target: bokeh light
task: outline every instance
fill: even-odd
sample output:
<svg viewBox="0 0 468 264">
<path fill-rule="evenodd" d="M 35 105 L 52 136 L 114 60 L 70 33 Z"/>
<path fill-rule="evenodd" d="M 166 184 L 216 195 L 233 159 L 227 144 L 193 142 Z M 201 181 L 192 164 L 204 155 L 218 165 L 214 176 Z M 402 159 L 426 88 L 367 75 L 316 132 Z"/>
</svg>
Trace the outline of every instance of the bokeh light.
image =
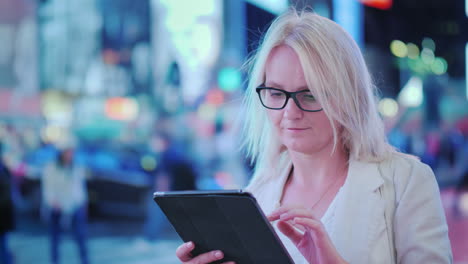
<svg viewBox="0 0 468 264">
<path fill-rule="evenodd" d="M 210 65 L 216 61 L 218 52 L 215 51 L 219 48 L 215 46 L 215 33 L 213 28 L 210 24 L 204 23 L 198 23 L 193 26 L 191 42 L 193 47 L 193 49 L 196 53 L 198 58 L 205 63 Z"/>
<path fill-rule="evenodd" d="M 151 171 L 155 170 L 157 166 L 157 162 L 155 158 L 153 156 L 149 155 L 144 155 L 141 159 L 140 163 L 142 168 L 147 171 Z"/>
<path fill-rule="evenodd" d="M 208 16 L 212 15 L 215 11 L 215 0 L 198 0 L 200 1 L 182 0 L 175 1 L 167 0 L 161 0 L 161 4 L 167 8 L 168 12 L 167 11 L 166 25 L 169 31 L 174 32 L 181 32 L 186 30 L 193 25 L 196 18 L 200 16 Z"/>
<path fill-rule="evenodd" d="M 208 91 L 206 98 L 207 103 L 217 106 L 221 105 L 224 101 L 224 94 L 221 90 L 217 89 L 212 89 Z"/>
<path fill-rule="evenodd" d="M 407 47 L 404 42 L 403 42 L 399 40 L 393 40 L 390 45 L 390 49 L 393 55 L 402 58 L 406 57 L 408 55 L 408 51 Z"/>
<path fill-rule="evenodd" d="M 41 138 L 45 141 L 43 142 L 48 142 L 56 144 L 59 147 L 63 147 L 70 144 L 69 132 L 65 127 L 58 125 L 49 125 L 45 127 L 44 127 L 41 132 Z"/>
<path fill-rule="evenodd" d="M 422 45 L 423 49 L 426 48 L 432 50 L 434 52 L 436 49 L 436 45 L 433 39 L 426 37 L 425 37 L 422 42 Z"/>
<path fill-rule="evenodd" d="M 200 119 L 207 121 L 214 121 L 216 116 L 216 107 L 213 105 L 212 104 L 204 103 L 203 105 L 202 103 L 198 109 L 198 112 L 197 112 Z"/>
<path fill-rule="evenodd" d="M 223 68 L 219 71 L 218 78 L 218 84 L 221 89 L 225 91 L 233 91 L 235 90 L 241 86 L 242 78 L 240 71 L 238 69 L 230 67 L 225 67 L 227 68 Z"/>
<path fill-rule="evenodd" d="M 434 74 L 441 75 L 445 73 L 446 73 L 448 66 L 446 60 L 440 57 L 436 57 L 434 60 L 434 61 L 431 66 L 431 70 L 432 70 Z"/>
<path fill-rule="evenodd" d="M 421 74 L 424 74 L 426 70 L 426 67 L 422 60 L 418 59 L 412 59 L 407 61 L 409 67 L 413 72 Z"/>
<path fill-rule="evenodd" d="M 111 98 L 106 101 L 105 108 L 105 112 L 108 117 L 112 119 L 119 120 L 132 120 L 136 118 L 138 114 L 138 109 L 139 109 L 137 101 L 131 98 L 127 98 L 115 97 L 116 98 Z"/>
<path fill-rule="evenodd" d="M 419 57 L 419 51 L 420 51 L 418 46 L 413 43 L 408 43 L 407 46 L 408 57 L 412 59 L 415 59 Z"/>
<path fill-rule="evenodd" d="M 378 105 L 379 111 L 383 116 L 388 117 L 395 117 L 398 112 L 398 104 L 394 99 L 390 98 L 384 98 L 380 100 Z"/>
<path fill-rule="evenodd" d="M 425 47 L 422 51 L 421 54 L 421 58 L 424 63 L 428 65 L 430 65 L 434 62 L 435 56 L 433 50 L 430 49 Z"/>
<path fill-rule="evenodd" d="M 73 113 L 73 106 L 71 100 L 71 98 L 64 93 L 60 91 L 54 90 L 48 90 L 43 94 L 42 99 L 42 111 L 47 120 L 56 124 L 59 123 L 63 125 L 68 125 L 72 121 Z"/>
<path fill-rule="evenodd" d="M 460 194 L 459 203 L 459 209 L 462 214 L 466 216 L 468 216 L 468 192 L 467 194 L 466 192 L 461 195 Z"/>
<path fill-rule="evenodd" d="M 398 96 L 398 102 L 402 105 L 408 107 L 417 107 L 421 105 L 423 101 L 423 93 L 422 88 L 423 84 L 421 78 L 414 76 L 409 79 L 409 80 L 405 86 L 403 87 Z"/>
</svg>

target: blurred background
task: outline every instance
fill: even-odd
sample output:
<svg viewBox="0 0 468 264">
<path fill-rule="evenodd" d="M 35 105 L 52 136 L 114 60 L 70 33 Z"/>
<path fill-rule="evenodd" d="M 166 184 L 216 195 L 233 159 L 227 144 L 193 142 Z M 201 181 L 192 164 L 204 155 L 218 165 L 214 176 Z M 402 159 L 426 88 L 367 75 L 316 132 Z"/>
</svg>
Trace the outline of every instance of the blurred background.
<svg viewBox="0 0 468 264">
<path fill-rule="evenodd" d="M 248 55 L 257 48 L 260 36 L 275 16 L 292 5 L 300 8 L 307 6 L 341 24 L 355 39 L 362 49 L 380 93 L 379 110 L 385 121 L 387 134 L 391 143 L 404 152 L 417 155 L 434 170 L 442 192 L 442 199 L 449 225 L 455 263 L 468 263 L 468 146 L 467 142 L 468 124 L 468 0 L 458 0 L 150 0 L 0 0 L 0 135 L 1 217 L 0 256 L 5 263 L 53 263 L 55 258 L 64 263 L 177 263 L 173 252 L 181 241 L 151 198 L 154 191 L 193 189 L 243 188 L 251 176 L 251 165 L 240 148 L 240 125 L 243 119 L 241 106 L 246 74 L 242 66 Z M 60 178 L 63 173 L 74 176 Z"/>
</svg>

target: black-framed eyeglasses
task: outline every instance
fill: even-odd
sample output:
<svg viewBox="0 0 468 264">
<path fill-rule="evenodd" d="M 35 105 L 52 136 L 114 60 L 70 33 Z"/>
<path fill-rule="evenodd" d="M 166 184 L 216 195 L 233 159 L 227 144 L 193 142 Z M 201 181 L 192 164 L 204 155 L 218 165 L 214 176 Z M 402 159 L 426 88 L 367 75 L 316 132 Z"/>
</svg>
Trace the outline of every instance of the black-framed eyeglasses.
<svg viewBox="0 0 468 264">
<path fill-rule="evenodd" d="M 262 104 L 266 108 L 276 110 L 280 110 L 284 108 L 287 104 L 289 99 L 292 98 L 295 103 L 301 110 L 309 112 L 317 112 L 322 110 L 321 105 L 311 93 L 309 90 L 303 90 L 294 92 L 290 92 L 280 89 L 262 86 L 256 87 L 256 91 Z"/>
</svg>

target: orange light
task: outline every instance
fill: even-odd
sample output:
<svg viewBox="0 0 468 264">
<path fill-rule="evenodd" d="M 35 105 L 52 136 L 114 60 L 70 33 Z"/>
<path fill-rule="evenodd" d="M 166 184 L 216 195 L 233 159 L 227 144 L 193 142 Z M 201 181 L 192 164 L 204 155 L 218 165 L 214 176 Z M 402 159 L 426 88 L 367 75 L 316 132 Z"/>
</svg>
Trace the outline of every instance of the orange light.
<svg viewBox="0 0 468 264">
<path fill-rule="evenodd" d="M 207 103 L 217 106 L 221 105 L 224 101 L 224 92 L 218 89 L 213 89 L 209 91 L 208 91 L 206 99 Z"/>
<path fill-rule="evenodd" d="M 137 116 L 138 112 L 138 105 L 136 101 L 132 99 L 125 98 L 119 97 L 114 97 L 116 98 L 111 98 L 106 101 L 105 110 L 106 115 L 111 119 L 120 120 L 132 120 Z"/>
<path fill-rule="evenodd" d="M 103 60 L 106 64 L 113 65 L 119 63 L 120 57 L 119 59 L 119 55 L 116 51 L 109 49 L 105 49 L 102 54 Z"/>
<path fill-rule="evenodd" d="M 385 10 L 391 8 L 393 3 L 393 0 L 358 0 L 363 4 L 372 7 Z"/>
</svg>

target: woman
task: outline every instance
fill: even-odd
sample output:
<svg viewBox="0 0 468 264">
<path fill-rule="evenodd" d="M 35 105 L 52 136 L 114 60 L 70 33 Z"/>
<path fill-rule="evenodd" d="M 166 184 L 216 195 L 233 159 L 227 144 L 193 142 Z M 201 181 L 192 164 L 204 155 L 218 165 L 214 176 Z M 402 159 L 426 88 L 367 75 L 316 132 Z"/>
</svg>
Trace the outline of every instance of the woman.
<svg viewBox="0 0 468 264">
<path fill-rule="evenodd" d="M 88 253 L 86 243 L 87 205 L 87 195 L 85 173 L 85 169 L 74 162 L 74 152 L 72 148 L 68 148 L 59 152 L 56 162 L 53 162 L 46 167 L 42 181 L 42 191 L 44 203 L 49 214 L 51 251 L 51 259 L 53 264 L 60 263 L 59 251 L 60 237 L 63 229 L 71 228 L 78 246 L 81 262 L 85 264 L 89 263 Z"/>
<path fill-rule="evenodd" d="M 254 176 L 246 190 L 252 192 L 274 226 L 293 259 L 297 263 L 449 263 L 452 259 L 447 225 L 441 203 L 437 184 L 431 169 L 414 158 L 397 152 L 387 143 L 381 120 L 376 109 L 375 90 L 362 55 L 357 45 L 343 29 L 332 21 L 310 12 L 291 10 L 275 19 L 265 36 L 261 48 L 253 59 L 246 99 L 247 111 L 250 115 L 246 121 L 246 144 L 248 152 L 256 163 Z M 186 263 L 208 263 L 222 258 L 222 252 L 214 251 L 192 258 L 189 253 L 196 245 L 190 242 L 180 246 L 176 253 L 180 260 Z"/>
</svg>

